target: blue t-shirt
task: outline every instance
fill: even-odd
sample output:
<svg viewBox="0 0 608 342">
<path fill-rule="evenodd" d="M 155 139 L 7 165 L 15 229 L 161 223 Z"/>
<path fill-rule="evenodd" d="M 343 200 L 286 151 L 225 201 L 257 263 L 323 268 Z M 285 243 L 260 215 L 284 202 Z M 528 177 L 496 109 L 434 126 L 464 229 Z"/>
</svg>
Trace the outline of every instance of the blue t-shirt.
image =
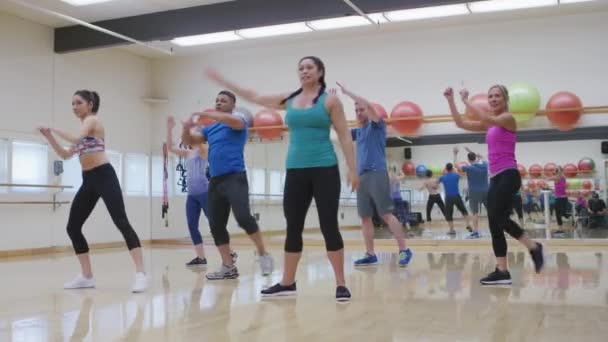
<svg viewBox="0 0 608 342">
<path fill-rule="evenodd" d="M 459 173 L 453 172 L 449 172 L 439 178 L 439 180 L 443 185 L 445 192 L 446 196 L 456 196 L 460 195 L 458 185 L 460 177 Z"/>
<path fill-rule="evenodd" d="M 357 151 L 357 166 L 358 174 L 360 175 L 367 171 L 386 171 L 386 157 L 385 153 L 386 143 L 386 125 L 383 119 L 377 123 L 369 119 L 369 122 L 364 126 L 360 128 L 356 128 L 351 130 L 352 139 L 356 141 Z"/>
<path fill-rule="evenodd" d="M 206 137 L 209 147 L 208 159 L 211 177 L 215 177 L 245 171 L 244 154 L 244 147 L 247 140 L 248 131 L 247 128 L 247 120 L 241 118 L 245 124 L 244 128 L 240 130 L 234 129 L 223 123 L 217 122 L 202 129 L 201 134 Z"/>
<path fill-rule="evenodd" d="M 462 170 L 466 172 L 468 183 L 469 192 L 487 192 L 489 187 L 488 180 L 488 162 L 482 162 L 480 163 L 475 163 L 462 167 Z"/>
</svg>

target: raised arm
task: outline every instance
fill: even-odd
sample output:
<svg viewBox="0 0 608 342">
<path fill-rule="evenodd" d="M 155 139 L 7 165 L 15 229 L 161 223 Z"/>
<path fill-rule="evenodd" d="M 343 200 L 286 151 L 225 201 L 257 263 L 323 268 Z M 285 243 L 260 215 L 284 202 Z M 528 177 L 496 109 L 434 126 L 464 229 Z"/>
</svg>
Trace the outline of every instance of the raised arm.
<svg viewBox="0 0 608 342">
<path fill-rule="evenodd" d="M 448 103 L 452 117 L 457 127 L 467 130 L 472 131 L 484 131 L 488 128 L 484 123 L 476 121 L 467 120 L 463 119 L 458 110 L 455 104 L 453 96 L 453 88 L 448 88 L 444 91 L 444 95 Z"/>
<path fill-rule="evenodd" d="M 336 82 L 339 87 L 344 95 L 348 96 L 361 106 L 366 108 L 366 112 L 365 112 L 369 119 L 377 123 L 381 121 L 382 118 L 368 100 L 363 97 L 352 92 L 346 88 L 342 83 Z"/>
<path fill-rule="evenodd" d="M 327 98 L 326 106 L 331 118 L 334 129 L 338 136 L 348 167 L 348 178 L 352 191 L 354 191 L 358 188 L 359 182 L 355 160 L 354 153 L 354 146 L 352 140 L 351 134 L 348 127 L 344 112 L 343 106 L 340 100 L 334 95 L 329 95 Z"/>
<path fill-rule="evenodd" d="M 470 149 L 468 147 L 464 147 L 465 150 L 469 153 L 474 153 L 479 160 L 484 161 L 484 156 L 482 154 L 474 152 Z"/>
<path fill-rule="evenodd" d="M 193 122 L 191 117 L 187 118 L 189 119 L 182 121 L 183 126 L 182 131 L 182 142 L 188 145 L 195 146 L 206 142 L 205 137 L 199 132 L 193 133 L 192 129 L 195 125 Z"/>
<path fill-rule="evenodd" d="M 55 128 L 50 129 L 52 133 L 54 133 L 62 139 L 72 144 L 78 144 L 83 137 L 89 136 L 94 129 L 98 121 L 97 117 L 93 116 L 89 116 L 83 120 L 81 128 L 78 135 L 74 135 L 65 131 L 61 129 Z"/>
<path fill-rule="evenodd" d="M 199 113 L 194 114 L 200 117 L 204 117 L 223 123 L 236 130 L 241 130 L 247 127 L 246 126 L 244 120 L 239 116 L 213 110 L 206 110 L 205 112 Z"/>
<path fill-rule="evenodd" d="M 258 94 L 256 91 L 242 87 L 226 79 L 216 70 L 208 67 L 205 71 L 207 77 L 212 80 L 250 102 L 257 104 L 264 107 L 275 109 L 285 109 L 286 105 L 280 103 L 290 94 L 262 95 Z"/>
<path fill-rule="evenodd" d="M 52 134 L 51 129 L 49 128 L 39 128 L 40 133 L 42 134 L 56 153 L 61 159 L 65 160 L 70 158 L 76 153 L 75 149 L 71 149 L 67 150 L 60 145 Z"/>
<path fill-rule="evenodd" d="M 457 156 L 459 152 L 459 150 L 458 146 L 455 146 L 453 149 L 453 164 L 456 169 L 457 167 Z"/>
<path fill-rule="evenodd" d="M 461 98 L 467 109 L 473 112 L 480 120 L 480 122 L 486 126 L 499 126 L 511 131 L 517 131 L 517 125 L 515 119 L 511 113 L 505 112 L 499 115 L 495 116 L 483 110 L 476 105 L 471 102 L 468 97 L 469 93 L 465 88 L 460 91 Z"/>
<path fill-rule="evenodd" d="M 187 157 L 189 153 L 189 150 L 180 148 L 176 148 L 174 144 L 172 135 L 172 131 L 176 124 L 173 116 L 169 116 L 167 119 L 167 131 L 166 140 L 167 146 L 169 151 L 181 157 Z"/>
</svg>

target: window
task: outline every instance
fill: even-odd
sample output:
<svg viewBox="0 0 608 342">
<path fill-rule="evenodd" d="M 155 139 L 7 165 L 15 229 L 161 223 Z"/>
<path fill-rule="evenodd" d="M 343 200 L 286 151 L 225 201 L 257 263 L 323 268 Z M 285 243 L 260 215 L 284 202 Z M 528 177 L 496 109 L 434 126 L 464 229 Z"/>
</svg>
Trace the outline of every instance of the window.
<svg viewBox="0 0 608 342">
<path fill-rule="evenodd" d="M 11 172 L 12 178 L 12 182 L 18 184 L 27 184 L 46 185 L 48 182 L 48 150 L 47 145 L 37 143 L 21 142 L 12 142 L 12 167 Z M 16 192 L 44 192 L 43 188 L 12 188 Z"/>
<path fill-rule="evenodd" d="M 111 164 L 115 170 L 116 173 L 119 181 L 119 183 L 122 188 L 122 154 L 117 152 L 111 151 L 106 151 L 106 153 L 109 159 Z"/>
<path fill-rule="evenodd" d="M 151 182 L 152 196 L 161 197 L 163 194 L 163 156 L 152 156 L 152 175 Z M 168 161 L 168 173 L 167 188 L 168 196 L 171 196 L 173 187 L 174 187 L 172 180 L 174 179 L 174 174 L 173 169 L 171 162 L 171 158 Z"/>
<path fill-rule="evenodd" d="M 282 195 L 283 191 L 283 185 L 282 183 L 284 179 L 281 171 L 277 171 L 273 170 L 269 172 L 269 194 L 273 196 L 273 198 L 273 199 L 277 199 L 274 196 L 281 195 Z"/>
<path fill-rule="evenodd" d="M 66 185 L 73 186 L 73 188 L 64 189 L 67 192 L 76 192 L 79 188 L 82 183 L 82 171 L 79 159 L 77 156 L 73 156 L 73 157 L 63 162 L 63 167 L 64 171 L 61 177 L 62 181 L 62 185 Z"/>
<path fill-rule="evenodd" d="M 9 142 L 6 140 L 0 140 L 0 183 L 8 183 L 8 162 Z M 6 193 L 8 189 L 7 187 L 0 187 L 0 193 Z"/>
<path fill-rule="evenodd" d="M 251 169 L 251 175 L 250 194 L 255 194 L 251 197 L 254 199 L 264 199 L 266 194 L 265 183 L 265 169 Z"/>
<path fill-rule="evenodd" d="M 125 193 L 129 195 L 146 196 L 149 194 L 149 173 L 148 169 L 149 161 L 148 156 L 143 154 L 126 154 L 124 159 L 125 163 Z"/>
</svg>

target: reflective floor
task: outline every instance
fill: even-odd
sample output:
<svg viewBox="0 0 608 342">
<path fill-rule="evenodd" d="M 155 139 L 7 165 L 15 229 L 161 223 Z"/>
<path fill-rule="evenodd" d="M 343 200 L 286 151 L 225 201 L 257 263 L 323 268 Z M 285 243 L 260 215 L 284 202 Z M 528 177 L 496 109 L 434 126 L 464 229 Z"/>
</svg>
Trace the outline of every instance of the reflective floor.
<svg viewBox="0 0 608 342">
<path fill-rule="evenodd" d="M 76 274 L 76 260 L 71 256 L 25 258 L 0 261 L 0 341 L 487 341 L 606 341 L 608 329 L 608 251 L 563 249 L 550 252 L 547 270 L 539 276 L 533 273 L 529 257 L 523 251 L 508 254 L 514 283 L 512 287 L 492 288 L 478 286 L 478 279 L 493 269 L 493 257 L 486 248 L 461 247 L 442 250 L 428 247 L 416 249 L 411 266 L 405 269 L 396 267 L 397 254 L 379 250 L 380 266 L 356 270 L 351 263 L 362 253 L 351 247 L 347 252 L 347 281 L 354 298 L 350 304 L 335 304 L 333 274 L 323 251 L 308 247 L 299 265 L 297 299 L 260 299 L 259 290 L 279 280 L 283 254 L 278 246 L 271 250 L 277 259 L 277 272 L 269 278 L 261 277 L 251 249 L 236 246 L 240 256 L 238 265 L 241 277 L 236 280 L 213 282 L 205 280 L 205 270 L 191 271 L 182 265 L 193 256 L 188 247 L 147 248 L 146 257 L 152 287 L 146 294 L 130 294 L 132 270 L 126 251 L 113 250 L 94 253 L 93 261 L 97 282 L 97 289 L 65 291 L 61 288 L 63 282 Z M 212 270 L 219 261 L 215 250 L 210 245 L 207 249 Z"/>
</svg>

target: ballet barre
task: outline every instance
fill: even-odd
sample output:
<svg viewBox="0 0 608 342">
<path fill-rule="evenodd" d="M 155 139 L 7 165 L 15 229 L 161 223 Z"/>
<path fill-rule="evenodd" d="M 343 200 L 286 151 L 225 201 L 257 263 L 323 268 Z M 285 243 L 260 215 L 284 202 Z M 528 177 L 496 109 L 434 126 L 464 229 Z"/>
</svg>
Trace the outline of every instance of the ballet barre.
<svg viewBox="0 0 608 342">
<path fill-rule="evenodd" d="M 58 189 L 60 190 L 52 194 L 52 201 L 0 201 L 0 205 L 47 205 L 51 204 L 53 207 L 53 211 L 55 211 L 64 204 L 69 204 L 71 201 L 58 201 L 56 196 L 60 193 L 65 189 L 70 189 L 75 187 L 68 185 L 58 185 L 36 184 L 29 184 L 7 183 L 0 183 L 0 187 L 8 187 L 33 188 L 54 189 Z"/>
</svg>

